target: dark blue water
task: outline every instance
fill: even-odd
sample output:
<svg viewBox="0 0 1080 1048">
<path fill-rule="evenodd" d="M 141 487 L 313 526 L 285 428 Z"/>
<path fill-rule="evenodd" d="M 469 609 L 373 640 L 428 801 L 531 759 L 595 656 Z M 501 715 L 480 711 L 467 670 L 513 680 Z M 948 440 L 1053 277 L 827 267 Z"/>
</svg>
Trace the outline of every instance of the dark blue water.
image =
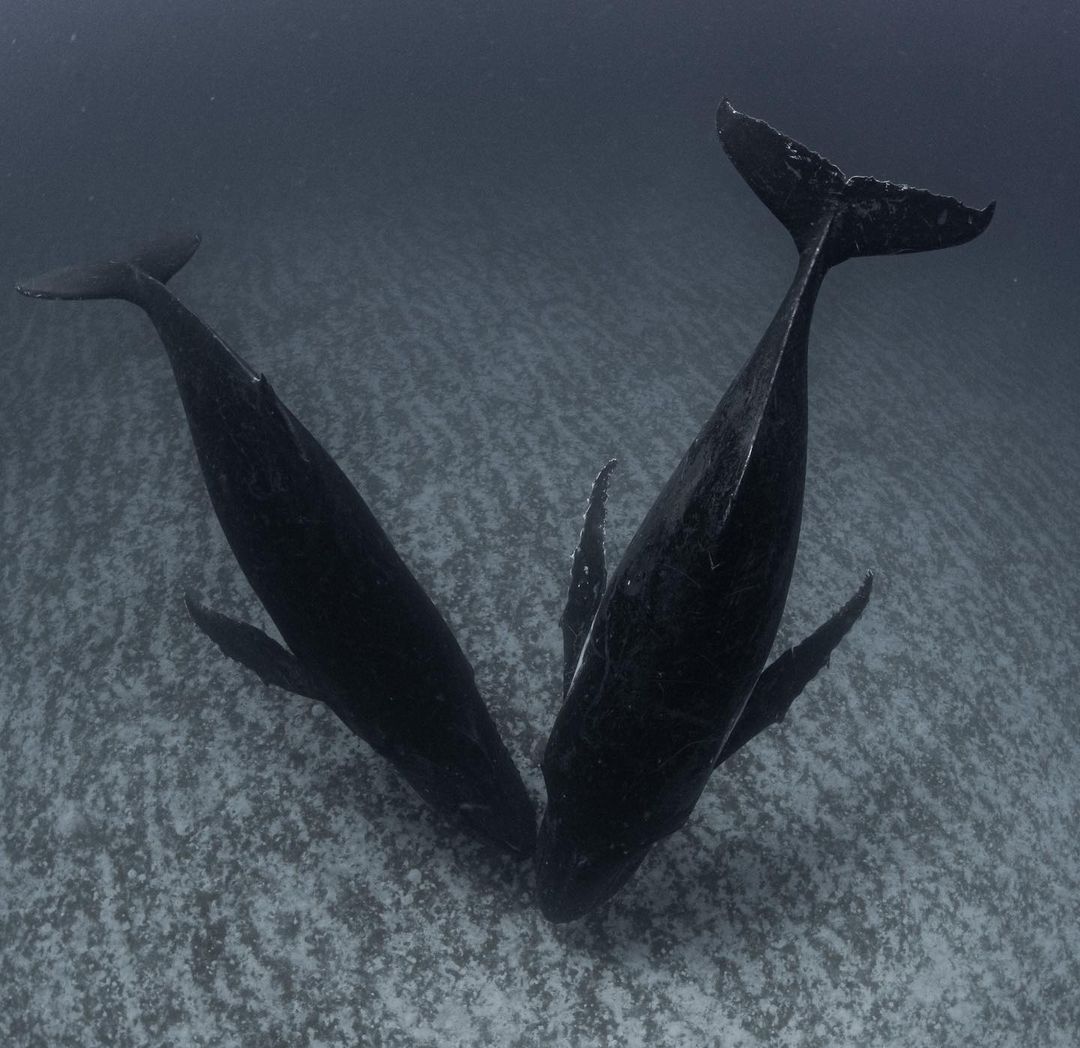
<svg viewBox="0 0 1080 1048">
<path fill-rule="evenodd" d="M 255 193 L 301 196 L 322 178 L 341 179 L 344 165 L 362 182 L 402 163 L 435 169 L 446 176 L 526 177 L 537 162 L 571 173 L 576 164 L 607 156 L 612 194 L 661 151 L 676 164 L 706 148 L 711 111 L 722 93 L 862 172 L 883 170 L 911 183 L 943 186 L 959 196 L 1002 200 L 998 234 L 1015 240 L 1020 270 L 1076 264 L 1071 231 L 1058 217 L 1074 212 L 1080 89 L 1076 67 L 1080 15 L 1065 5 L 915 4 L 829 2 L 795 9 L 784 3 L 629 3 L 454 4 L 439 2 L 294 4 L 280 0 L 254 5 L 112 3 L 12 3 L 0 14 L 4 211 L 15 231 L 44 238 L 81 223 L 140 226 L 164 215 L 243 207 Z"/>
</svg>

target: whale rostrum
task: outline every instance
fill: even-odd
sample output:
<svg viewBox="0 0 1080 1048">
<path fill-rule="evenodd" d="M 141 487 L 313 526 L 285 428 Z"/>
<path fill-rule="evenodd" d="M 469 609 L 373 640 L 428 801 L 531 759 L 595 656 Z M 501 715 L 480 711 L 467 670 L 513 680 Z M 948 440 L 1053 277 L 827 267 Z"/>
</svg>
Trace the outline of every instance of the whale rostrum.
<svg viewBox="0 0 1080 1048">
<path fill-rule="evenodd" d="M 609 578 L 603 561 L 604 506 L 611 463 L 596 481 L 575 559 L 564 617 L 564 698 L 541 763 L 549 797 L 539 832 L 536 860 L 538 898 L 543 913 L 553 921 L 575 920 L 607 900 L 631 877 L 652 846 L 684 824 L 716 766 L 784 714 L 861 614 L 870 596 L 872 576 L 868 574 L 849 601 L 812 635 L 765 667 L 787 597 L 800 532 L 807 447 L 807 342 L 815 300 L 827 269 L 850 257 L 930 250 L 963 243 L 982 233 L 993 215 L 993 203 L 980 211 L 927 191 L 862 177 L 847 178 L 834 164 L 724 101 L 717 114 L 717 130 L 724 149 L 747 183 L 793 236 L 799 253 L 796 275 L 766 332 L 668 479 Z"/>
</svg>

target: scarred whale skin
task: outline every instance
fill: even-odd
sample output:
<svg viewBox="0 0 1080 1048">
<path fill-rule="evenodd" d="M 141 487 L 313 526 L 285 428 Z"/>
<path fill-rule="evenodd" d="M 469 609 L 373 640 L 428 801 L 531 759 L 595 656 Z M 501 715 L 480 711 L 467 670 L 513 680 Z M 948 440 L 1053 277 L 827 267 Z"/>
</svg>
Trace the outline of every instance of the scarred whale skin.
<svg viewBox="0 0 1080 1048">
<path fill-rule="evenodd" d="M 472 669 L 440 613 L 408 569 L 365 502 L 331 457 L 276 395 L 265 377 L 255 372 L 164 286 L 197 249 L 197 235 L 165 237 L 127 252 L 120 260 L 66 269 L 20 284 L 18 291 L 35 298 L 119 298 L 135 303 L 148 314 L 167 351 L 211 502 L 237 560 L 289 649 L 253 626 L 230 619 L 186 598 L 194 621 L 230 656 L 257 672 L 263 681 L 325 702 L 347 726 L 391 762 L 427 803 L 457 819 L 465 829 L 520 858 L 531 855 L 535 839 L 535 812 L 520 777 L 477 690 Z"/>
<path fill-rule="evenodd" d="M 723 147 L 750 186 L 793 235 L 800 255 L 794 280 L 764 336 L 680 461 L 605 584 L 602 547 L 603 506 L 610 466 L 598 478 L 575 564 L 574 579 L 564 619 L 566 693 L 542 759 L 549 802 L 541 822 L 536 859 L 538 900 L 543 913 L 553 921 L 575 920 L 608 899 L 630 878 L 653 845 L 684 824 L 715 767 L 770 723 L 778 721 L 863 610 L 870 595 L 870 575 L 848 603 L 806 641 L 785 653 L 763 672 L 784 608 L 796 552 L 802 511 L 807 441 L 807 339 L 816 296 L 827 269 L 852 256 L 922 251 L 963 243 L 984 231 L 994 209 L 974 210 L 949 197 L 869 178 L 847 178 L 829 161 L 723 102 L 716 121 Z"/>
</svg>

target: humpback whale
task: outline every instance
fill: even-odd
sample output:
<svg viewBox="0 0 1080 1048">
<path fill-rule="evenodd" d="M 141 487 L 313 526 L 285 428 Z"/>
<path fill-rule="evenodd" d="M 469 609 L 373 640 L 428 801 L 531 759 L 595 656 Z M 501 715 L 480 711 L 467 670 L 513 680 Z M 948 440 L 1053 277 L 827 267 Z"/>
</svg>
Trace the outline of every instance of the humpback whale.
<svg viewBox="0 0 1080 1048">
<path fill-rule="evenodd" d="M 827 270 L 850 257 L 931 250 L 969 241 L 988 227 L 995 205 L 976 210 L 953 198 L 866 177 L 846 177 L 835 165 L 761 121 L 737 112 L 726 99 L 717 110 L 717 132 L 729 158 L 754 192 L 791 233 L 800 256 L 794 280 L 761 340 L 690 446 L 648 512 L 610 578 L 606 577 L 603 548 L 604 504 L 612 463 L 600 474 L 594 486 L 573 567 L 570 591 L 563 618 L 565 695 L 541 762 L 549 800 L 537 835 L 537 896 L 543 915 L 554 922 L 575 920 L 610 898 L 627 882 L 653 846 L 685 823 L 715 767 L 784 714 L 866 607 L 873 578 L 868 574 L 852 598 L 819 629 L 765 668 L 786 600 L 800 530 L 807 446 L 807 343 L 814 302 Z"/>
<path fill-rule="evenodd" d="M 190 595 L 185 598 L 193 620 L 228 656 L 254 671 L 266 683 L 323 702 L 355 733 L 391 762 L 423 799 L 473 833 L 521 859 L 533 854 L 536 819 L 531 801 L 475 685 L 472 667 L 436 607 L 403 561 L 368 506 L 335 461 L 280 400 L 263 374 L 256 373 L 164 285 L 197 250 L 197 235 L 164 236 L 107 262 L 60 270 L 18 285 L 20 293 L 38 299 L 124 299 L 144 309 L 161 338 L 174 374 L 210 500 L 237 561 L 287 647 L 255 627 L 206 608 Z"/>
</svg>

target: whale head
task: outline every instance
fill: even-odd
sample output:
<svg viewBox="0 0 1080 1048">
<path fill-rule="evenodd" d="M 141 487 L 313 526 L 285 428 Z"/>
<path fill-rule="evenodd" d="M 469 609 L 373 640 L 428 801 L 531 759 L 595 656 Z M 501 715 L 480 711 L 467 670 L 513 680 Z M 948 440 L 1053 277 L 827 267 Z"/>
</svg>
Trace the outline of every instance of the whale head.
<svg viewBox="0 0 1080 1048">
<path fill-rule="evenodd" d="M 612 842 L 583 842 L 565 830 L 556 814 L 549 809 L 542 818 L 537 841 L 536 883 L 537 902 L 545 918 L 554 923 L 562 923 L 576 920 L 611 898 L 632 876 L 650 850 L 651 844 L 634 846 Z"/>
</svg>

